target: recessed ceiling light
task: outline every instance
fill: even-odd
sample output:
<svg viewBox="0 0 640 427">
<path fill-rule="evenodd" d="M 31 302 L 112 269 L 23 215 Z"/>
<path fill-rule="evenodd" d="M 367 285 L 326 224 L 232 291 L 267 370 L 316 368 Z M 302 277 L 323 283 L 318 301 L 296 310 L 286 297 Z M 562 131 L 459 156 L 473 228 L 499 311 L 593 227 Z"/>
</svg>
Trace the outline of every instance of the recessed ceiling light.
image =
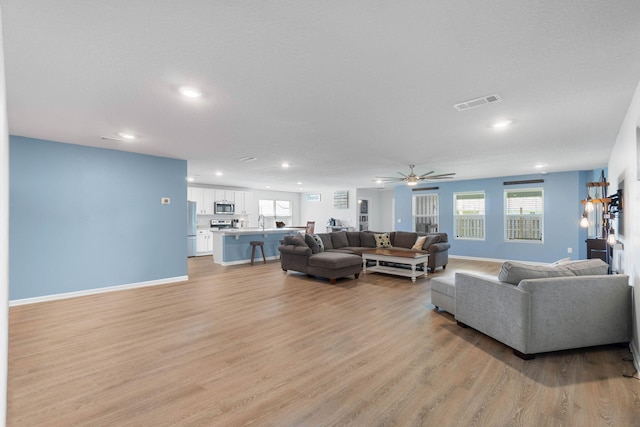
<svg viewBox="0 0 640 427">
<path fill-rule="evenodd" d="M 284 162 L 281 164 L 282 168 L 288 168 L 290 166 L 288 162 Z"/>
<path fill-rule="evenodd" d="M 502 128 L 504 128 L 512 124 L 514 122 L 511 120 L 500 120 L 502 121 L 497 121 L 495 122 L 491 125 L 492 127 L 497 129 Z"/>
<path fill-rule="evenodd" d="M 124 132 L 118 132 L 117 135 L 123 139 L 131 141 L 136 139 L 136 136 L 130 133 Z"/>
<path fill-rule="evenodd" d="M 190 87 L 181 87 L 179 90 L 182 95 L 189 98 L 198 98 L 202 96 L 202 93 L 197 89 Z"/>
<path fill-rule="evenodd" d="M 297 185 L 302 185 L 302 182 L 297 182 Z"/>
<path fill-rule="evenodd" d="M 538 169 L 544 168 L 546 165 L 547 164 L 540 163 L 539 164 L 535 164 L 534 167 Z"/>
<path fill-rule="evenodd" d="M 188 182 L 193 182 L 195 179 L 192 177 L 188 177 L 186 178 Z"/>
<path fill-rule="evenodd" d="M 215 174 L 217 176 L 222 176 L 223 174 L 224 173 L 220 171 L 216 171 Z"/>
</svg>

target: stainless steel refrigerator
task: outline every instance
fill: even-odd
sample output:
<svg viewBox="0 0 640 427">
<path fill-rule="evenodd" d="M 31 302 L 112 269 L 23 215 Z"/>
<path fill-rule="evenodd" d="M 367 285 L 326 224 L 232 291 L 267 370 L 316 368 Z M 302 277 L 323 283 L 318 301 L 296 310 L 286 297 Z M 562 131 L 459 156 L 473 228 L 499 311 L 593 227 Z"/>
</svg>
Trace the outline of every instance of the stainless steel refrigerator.
<svg viewBox="0 0 640 427">
<path fill-rule="evenodd" d="M 187 249 L 188 257 L 192 257 L 196 255 L 197 249 L 197 239 L 196 241 L 197 226 L 196 202 L 187 201 Z"/>
</svg>

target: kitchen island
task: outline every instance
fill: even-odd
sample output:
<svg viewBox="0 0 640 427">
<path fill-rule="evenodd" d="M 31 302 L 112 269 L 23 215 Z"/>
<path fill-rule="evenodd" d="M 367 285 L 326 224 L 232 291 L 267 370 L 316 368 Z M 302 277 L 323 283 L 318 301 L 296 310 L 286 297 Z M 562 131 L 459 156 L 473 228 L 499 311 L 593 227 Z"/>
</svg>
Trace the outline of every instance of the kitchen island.
<svg viewBox="0 0 640 427">
<path fill-rule="evenodd" d="M 297 228 L 286 228 L 270 228 L 266 229 L 258 228 L 235 228 L 216 230 L 211 230 L 213 243 L 213 261 L 223 266 L 250 263 L 251 257 L 251 250 L 250 241 L 264 241 L 264 248 L 266 259 L 277 259 L 279 255 L 278 247 L 285 236 L 298 234 L 301 230 Z M 259 259 L 263 256 L 258 249 L 256 256 Z"/>
</svg>

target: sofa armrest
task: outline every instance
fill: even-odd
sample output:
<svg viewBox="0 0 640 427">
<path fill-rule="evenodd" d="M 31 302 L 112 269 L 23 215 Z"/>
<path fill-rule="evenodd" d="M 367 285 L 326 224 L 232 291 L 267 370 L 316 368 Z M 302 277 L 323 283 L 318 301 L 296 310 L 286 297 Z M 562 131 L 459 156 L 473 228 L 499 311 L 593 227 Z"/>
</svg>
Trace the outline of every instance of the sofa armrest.
<svg viewBox="0 0 640 427">
<path fill-rule="evenodd" d="M 528 324 L 530 305 L 530 295 L 516 286 L 499 281 L 495 276 L 490 276 L 466 273 L 456 273 L 455 278 L 456 289 L 455 306 L 455 316 L 457 320 L 503 343 L 524 353 L 526 336 L 525 332 L 528 328 Z"/>
<path fill-rule="evenodd" d="M 437 243 L 430 245 L 427 250 L 431 253 L 440 252 L 448 250 L 451 246 L 449 243 Z"/>
<path fill-rule="evenodd" d="M 530 327 L 527 352 L 531 353 L 625 342 L 631 339 L 631 287 L 627 285 L 629 277 L 625 275 L 596 275 L 522 280 L 517 287 L 531 295 Z"/>
</svg>

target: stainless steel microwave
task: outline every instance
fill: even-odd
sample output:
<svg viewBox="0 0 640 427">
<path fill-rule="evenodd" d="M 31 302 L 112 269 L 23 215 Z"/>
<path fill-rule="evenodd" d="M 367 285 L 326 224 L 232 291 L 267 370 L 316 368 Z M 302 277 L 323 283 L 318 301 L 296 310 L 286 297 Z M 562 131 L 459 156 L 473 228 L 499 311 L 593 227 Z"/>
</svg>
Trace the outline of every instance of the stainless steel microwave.
<svg viewBox="0 0 640 427">
<path fill-rule="evenodd" d="M 235 214 L 235 205 L 233 202 L 225 201 L 220 201 L 218 202 L 214 202 L 214 213 L 216 214 L 231 215 Z"/>
</svg>

